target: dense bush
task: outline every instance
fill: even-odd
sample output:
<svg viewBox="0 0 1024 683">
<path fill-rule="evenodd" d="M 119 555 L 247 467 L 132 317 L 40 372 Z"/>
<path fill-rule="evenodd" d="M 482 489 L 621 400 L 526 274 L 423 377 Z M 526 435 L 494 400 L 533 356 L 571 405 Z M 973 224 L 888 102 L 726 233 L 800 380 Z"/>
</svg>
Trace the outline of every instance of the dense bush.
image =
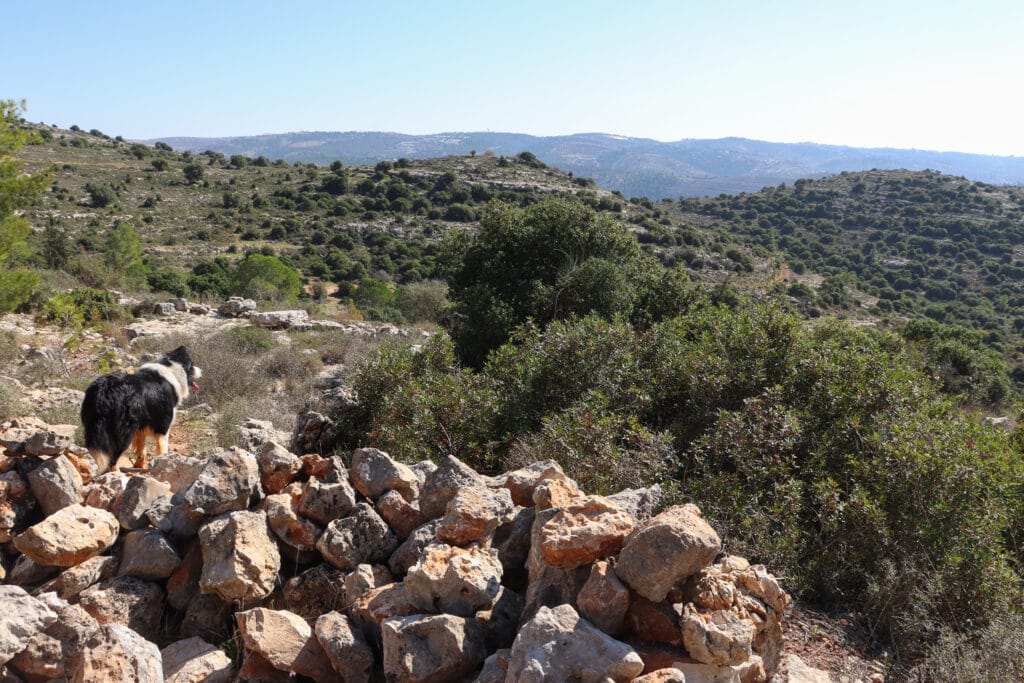
<svg viewBox="0 0 1024 683">
<path fill-rule="evenodd" d="M 962 416 L 920 364 L 921 354 L 898 335 L 836 323 L 809 326 L 779 306 L 746 302 L 734 309 L 702 305 L 683 316 L 639 330 L 623 319 L 609 322 L 592 317 L 521 328 L 514 340 L 493 352 L 480 373 L 458 367 L 451 342 L 439 334 L 419 353 L 392 346 L 372 356 L 354 372 L 361 407 L 350 433 L 351 443 L 372 443 L 408 459 L 454 454 L 485 470 L 552 456 L 590 488 L 601 491 L 659 481 L 701 506 L 710 522 L 723 534 L 727 549 L 767 563 L 787 579 L 787 588 L 803 596 L 862 612 L 875 630 L 901 644 L 901 655 L 914 654 L 941 628 L 961 629 L 1001 613 L 1023 594 L 1010 557 L 1020 547 L 1022 462 L 1005 433 Z"/>
</svg>

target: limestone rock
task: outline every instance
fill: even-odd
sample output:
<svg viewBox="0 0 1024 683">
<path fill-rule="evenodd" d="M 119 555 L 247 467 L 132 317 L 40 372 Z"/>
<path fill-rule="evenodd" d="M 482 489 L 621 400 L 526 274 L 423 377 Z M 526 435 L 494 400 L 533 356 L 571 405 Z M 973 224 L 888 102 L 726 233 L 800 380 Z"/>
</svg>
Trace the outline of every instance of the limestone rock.
<svg viewBox="0 0 1024 683">
<path fill-rule="evenodd" d="M 608 496 L 608 499 L 616 503 L 628 512 L 639 522 L 645 521 L 652 517 L 663 496 L 663 491 L 660 484 L 655 484 L 649 487 L 624 490 Z"/>
<path fill-rule="evenodd" d="M 58 619 L 58 614 L 45 603 L 30 595 L 23 589 L 17 586 L 0 585 L 0 614 L 5 615 L 0 621 L 0 666 L 5 664 L 26 647 L 30 639 L 42 632 Z"/>
<path fill-rule="evenodd" d="M 310 677 L 319 682 L 327 683 L 338 679 L 327 656 L 309 625 L 299 616 L 284 610 L 272 610 L 264 608 L 256 608 L 235 614 L 241 637 L 247 650 L 255 651 L 277 669 Z"/>
<path fill-rule="evenodd" d="M 268 527 L 266 514 L 256 511 L 237 511 L 220 516 L 202 527 L 199 534 L 203 558 L 203 568 L 200 586 L 203 593 L 217 593 L 225 602 L 238 601 L 245 602 L 264 598 L 274 589 L 281 564 L 280 554 Z"/>
<path fill-rule="evenodd" d="M 148 525 L 149 521 L 146 513 L 157 500 L 170 494 L 170 486 L 166 483 L 147 476 L 138 475 L 130 477 L 114 511 L 121 526 L 126 529 L 139 529 Z"/>
<path fill-rule="evenodd" d="M 410 567 L 417 562 L 424 548 L 435 540 L 437 529 L 440 523 L 440 519 L 434 519 L 414 529 L 401 545 L 392 553 L 388 562 L 388 567 L 395 576 L 401 577 L 405 575 Z"/>
<path fill-rule="evenodd" d="M 292 497 L 286 493 L 280 493 L 266 497 L 261 505 L 266 512 L 270 527 L 279 540 L 296 552 L 311 551 L 316 547 L 317 540 L 322 532 L 321 528 L 309 520 L 299 516 Z"/>
<path fill-rule="evenodd" d="M 295 477 L 302 468 L 302 461 L 296 456 L 283 447 L 271 441 L 260 444 L 256 457 L 259 468 L 261 482 L 265 491 L 269 494 L 276 494 L 283 490 Z"/>
<path fill-rule="evenodd" d="M 314 453 L 302 455 L 300 458 L 302 465 L 301 471 L 304 476 L 312 478 L 323 479 L 327 476 L 329 460 Z"/>
<path fill-rule="evenodd" d="M 129 479 L 128 475 L 120 471 L 110 471 L 96 477 L 83 487 L 83 497 L 86 505 L 103 509 L 115 513 Z"/>
<path fill-rule="evenodd" d="M 27 477 L 31 491 L 45 515 L 49 515 L 64 507 L 82 502 L 82 491 L 83 485 L 81 476 L 69 459 L 61 455 L 49 459 L 31 471 Z"/>
<path fill-rule="evenodd" d="M 71 605 L 59 598 L 53 593 L 43 593 L 38 598 L 57 614 L 57 619 L 44 630 L 29 638 L 25 648 L 13 658 L 12 665 L 25 675 L 47 679 L 62 679 L 70 673 L 69 668 L 76 657 L 80 655 L 86 641 L 99 626 L 95 619 L 77 605 Z"/>
<path fill-rule="evenodd" d="M 751 643 L 754 633 L 753 626 L 730 611 L 722 610 L 701 612 L 688 603 L 684 608 L 681 622 L 684 646 L 693 658 L 704 663 L 725 666 L 737 665 L 747 660 L 752 653 Z"/>
<path fill-rule="evenodd" d="M 163 671 L 166 683 L 230 683 L 234 680 L 235 670 L 232 661 L 223 651 L 200 638 L 193 637 L 170 644 L 161 651 Z"/>
<path fill-rule="evenodd" d="M 485 659 L 483 668 L 473 683 L 505 683 L 507 676 L 510 652 L 510 648 L 504 648 L 496 651 Z"/>
<path fill-rule="evenodd" d="M 492 543 L 499 551 L 499 558 L 506 571 L 522 568 L 526 563 L 530 552 L 532 527 L 537 513 L 533 507 L 517 508 L 510 514 L 511 518 L 497 528 Z"/>
<path fill-rule="evenodd" d="M 275 603 L 276 607 L 289 610 L 308 620 L 312 620 L 328 612 L 345 609 L 348 604 L 346 597 L 345 585 L 346 573 L 323 562 L 287 580 L 282 588 L 281 598 Z"/>
<path fill-rule="evenodd" d="M 99 556 L 88 559 L 77 565 L 67 568 L 54 579 L 43 586 L 42 590 L 55 592 L 61 599 L 68 600 L 76 597 L 84 590 L 95 584 L 113 577 L 118 565 L 117 558 L 109 556 Z"/>
<path fill-rule="evenodd" d="M 506 488 L 494 490 L 477 487 L 461 487 L 448 503 L 445 513 L 437 530 L 437 536 L 439 540 L 453 545 L 464 546 L 474 542 L 489 543 L 498 527 L 513 510 L 511 495 Z"/>
<path fill-rule="evenodd" d="M 207 641 L 222 642 L 230 638 L 234 630 L 234 621 L 233 617 L 236 603 L 225 603 L 217 594 L 198 594 L 186 607 L 184 617 L 179 627 L 179 637 L 185 638 L 192 637 L 200 637 Z"/>
<path fill-rule="evenodd" d="M 644 665 L 640 657 L 631 647 L 608 636 L 580 617 L 570 605 L 561 605 L 555 608 L 541 607 L 533 618 L 522 627 L 511 648 L 507 681 L 511 682 L 546 681 L 578 681 L 582 683 L 602 683 L 609 680 L 617 683 L 631 681 L 643 671 Z"/>
<path fill-rule="evenodd" d="M 560 465 L 554 460 L 546 460 L 533 463 L 527 466 L 503 475 L 502 485 L 509 490 L 514 504 L 520 506 L 532 506 L 534 491 L 539 483 L 552 479 L 568 479 Z"/>
<path fill-rule="evenodd" d="M 75 504 L 61 509 L 14 538 L 14 545 L 21 552 L 39 564 L 66 567 L 78 564 L 101 553 L 111 546 L 117 538 L 119 527 L 117 520 L 112 514 L 104 510 Z"/>
<path fill-rule="evenodd" d="M 540 606 L 553 607 L 564 604 L 575 605 L 576 597 L 589 577 L 589 567 L 583 566 L 570 570 L 561 569 L 547 564 L 541 557 L 540 547 L 541 529 L 559 512 L 557 508 L 536 510 L 531 532 L 531 539 L 526 566 L 529 580 L 526 591 L 523 619 L 533 618 Z"/>
<path fill-rule="evenodd" d="M 598 561 L 592 565 L 589 577 L 576 598 L 580 614 L 604 632 L 614 636 L 621 631 L 630 605 L 629 591 L 618 578 L 607 561 Z"/>
<path fill-rule="evenodd" d="M 482 629 L 476 622 L 451 615 L 416 615 L 385 620 L 382 625 L 383 654 L 385 675 L 389 681 L 401 681 L 405 683 L 445 683 L 457 680 L 473 671 L 484 659 L 486 654 Z"/>
<path fill-rule="evenodd" d="M 121 575 L 153 580 L 168 578 L 181 563 L 181 558 L 177 551 L 164 534 L 155 529 L 138 529 L 125 535 L 121 551 L 122 557 L 118 572 Z"/>
<path fill-rule="evenodd" d="M 352 618 L 359 626 L 367 638 L 373 638 L 376 643 L 380 643 L 380 627 L 383 621 L 390 618 L 407 616 L 417 613 L 417 609 L 409 602 L 405 588 L 404 583 L 392 583 L 372 589 L 352 603 L 349 613 Z"/>
<path fill-rule="evenodd" d="M 6 543 L 11 541 L 12 537 L 22 529 L 35 505 L 35 501 L 28 492 L 28 485 L 16 470 L 0 473 L 0 543 Z"/>
<path fill-rule="evenodd" d="M 260 492 L 259 468 L 255 458 L 250 452 L 237 448 L 226 450 L 218 450 L 208 456 L 196 481 L 183 492 L 183 501 L 195 512 L 211 516 L 218 515 L 228 512 L 246 510 L 249 506 L 250 500 Z"/>
<path fill-rule="evenodd" d="M 491 606 L 486 609 L 477 612 L 474 617 L 484 630 L 485 642 L 489 651 L 510 647 L 516 637 L 523 607 L 523 598 L 506 586 L 501 586 Z"/>
<path fill-rule="evenodd" d="M 134 683 L 162 683 L 164 678 L 160 651 L 157 646 L 129 628 L 119 624 L 106 624 L 97 629 L 88 640 L 72 666 L 73 674 L 70 678 L 70 683 L 90 683 L 130 681 Z"/>
<path fill-rule="evenodd" d="M 321 525 L 326 525 L 336 519 L 349 515 L 356 507 L 356 495 L 354 490 L 347 480 L 332 482 L 324 482 L 312 477 L 306 487 L 299 504 L 299 514 Z"/>
<path fill-rule="evenodd" d="M 220 305 L 217 310 L 221 315 L 228 317 L 246 317 L 251 313 L 257 311 L 257 305 L 254 300 L 236 296 L 232 296 L 225 302 Z"/>
<path fill-rule="evenodd" d="M 416 501 L 409 502 L 396 490 L 389 490 L 376 500 L 375 507 L 378 513 L 387 523 L 400 541 L 406 540 L 413 531 L 425 521 Z"/>
<path fill-rule="evenodd" d="M 343 434 L 342 428 L 332 419 L 318 412 L 312 411 L 304 411 L 297 416 L 290 444 L 290 451 L 300 454 L 328 452 L 336 448 Z"/>
<path fill-rule="evenodd" d="M 416 607 L 425 612 L 439 611 L 460 616 L 472 616 L 476 611 L 490 606 L 499 592 L 502 568 L 495 549 L 476 546 L 465 549 L 441 543 L 435 543 L 427 546 L 418 562 L 410 568 L 405 579 L 405 585 L 409 601 Z"/>
<path fill-rule="evenodd" d="M 149 475 L 153 478 L 168 484 L 172 493 L 177 493 L 186 489 L 197 479 L 203 467 L 203 461 L 197 458 L 185 456 L 175 453 L 153 457 L 149 462 Z"/>
<path fill-rule="evenodd" d="M 566 506 L 572 504 L 575 500 L 584 496 L 583 492 L 579 489 L 577 484 L 572 479 L 564 478 L 542 480 L 534 490 L 533 505 L 538 511 Z"/>
<path fill-rule="evenodd" d="M 686 678 L 680 669 L 670 668 L 656 670 L 634 679 L 632 683 L 686 683 Z"/>
<path fill-rule="evenodd" d="M 292 327 L 303 327 L 309 325 L 309 314 L 304 310 L 287 310 L 260 312 L 251 312 L 248 317 L 251 324 L 255 326 L 271 329 L 286 329 Z"/>
<path fill-rule="evenodd" d="M 332 611 L 319 616 L 315 623 L 314 632 L 333 667 L 344 683 L 370 683 L 374 662 L 374 653 L 363 637 L 361 633 L 344 614 Z"/>
<path fill-rule="evenodd" d="M 237 443 L 243 448 L 251 452 L 258 453 L 266 445 L 271 443 L 278 444 L 289 443 L 290 433 L 276 429 L 271 421 L 259 420 L 247 417 L 236 429 L 237 437 Z"/>
<path fill-rule="evenodd" d="M 200 544 L 195 540 L 188 547 L 179 565 L 173 571 L 166 582 L 167 602 L 175 609 L 181 611 L 186 609 L 190 602 L 196 598 L 200 592 L 199 585 L 203 567 L 202 552 Z"/>
<path fill-rule="evenodd" d="M 340 569 L 349 570 L 362 563 L 371 563 L 385 561 L 398 545 L 397 539 L 386 524 L 368 504 L 360 503 L 353 515 L 332 521 L 321 535 L 316 547 L 328 562 Z"/>
<path fill-rule="evenodd" d="M 433 519 L 442 515 L 445 511 L 449 502 L 462 487 L 469 487 L 486 488 L 485 482 L 475 471 L 453 456 L 449 456 L 436 469 L 427 475 L 420 492 L 420 509 L 425 519 Z"/>
<path fill-rule="evenodd" d="M 797 655 L 791 653 L 787 658 L 787 668 L 788 674 L 786 678 L 786 683 L 830 683 L 832 679 L 828 672 L 810 666 Z"/>
<path fill-rule="evenodd" d="M 153 527 L 174 538 L 181 539 L 194 537 L 207 517 L 201 513 L 194 512 L 183 500 L 180 492 L 172 496 L 164 496 L 157 499 L 150 505 L 145 514 L 146 518 Z"/>
<path fill-rule="evenodd" d="M 636 637 L 649 642 L 669 644 L 676 646 L 682 646 L 683 638 L 681 630 L 680 615 L 675 605 L 664 602 L 654 603 L 636 594 L 632 599 L 626 617 L 626 622 L 628 629 Z"/>
<path fill-rule="evenodd" d="M 616 553 L 634 527 L 633 517 L 616 504 L 601 496 L 588 496 L 575 500 L 569 505 L 558 510 L 542 527 L 540 533 L 540 558 L 549 565 L 563 569 L 573 569 Z"/>
<path fill-rule="evenodd" d="M 164 607 L 165 593 L 158 584 L 132 577 L 115 577 L 95 585 L 83 591 L 79 596 L 79 605 L 101 624 L 121 624 L 150 640 L 155 640 L 159 633 Z"/>
<path fill-rule="evenodd" d="M 395 582 L 388 569 L 382 565 L 360 564 L 352 571 L 345 575 L 344 582 L 345 601 L 349 604 L 354 604 L 372 590 Z"/>
<path fill-rule="evenodd" d="M 0 429 L 0 445 L 6 448 L 11 454 L 18 455 L 38 456 L 57 455 L 72 446 L 76 425 L 50 425 L 36 418 L 28 417 L 20 417 L 12 420 L 5 426 Z"/>
<path fill-rule="evenodd" d="M 712 562 L 720 550 L 721 543 L 717 534 L 699 515 L 699 510 L 693 505 L 672 507 L 640 525 L 628 539 L 622 548 L 615 570 L 618 576 L 635 591 L 653 602 L 661 602 L 672 587 L 683 579 L 698 572 Z"/>
<path fill-rule="evenodd" d="M 34 586 L 41 584 L 55 578 L 60 571 L 60 567 L 43 565 L 37 563 L 27 556 L 19 555 L 15 561 L 6 578 L 7 584 L 25 587 Z"/>
<path fill-rule="evenodd" d="M 394 460 L 385 452 L 372 448 L 361 448 L 353 452 L 350 473 L 351 482 L 356 489 L 367 498 L 376 499 L 389 490 L 396 490 L 408 501 L 415 500 L 419 491 L 419 481 L 414 472 L 407 466 Z"/>
</svg>

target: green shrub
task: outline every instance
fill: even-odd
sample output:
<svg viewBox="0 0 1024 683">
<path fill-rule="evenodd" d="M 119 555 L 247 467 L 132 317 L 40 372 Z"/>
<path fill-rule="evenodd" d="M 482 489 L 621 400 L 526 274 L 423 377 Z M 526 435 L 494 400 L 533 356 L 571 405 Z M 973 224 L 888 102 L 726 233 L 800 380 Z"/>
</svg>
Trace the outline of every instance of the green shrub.
<svg viewBox="0 0 1024 683">
<path fill-rule="evenodd" d="M 296 299 L 301 291 L 301 282 L 298 272 L 284 263 L 278 257 L 259 254 L 250 254 L 238 264 L 230 275 L 230 279 L 233 293 L 255 299 L 289 301 Z"/>
<path fill-rule="evenodd" d="M 147 283 L 152 290 L 158 292 L 166 292 L 178 297 L 185 297 L 189 295 L 188 277 L 180 271 L 174 269 L 166 268 L 151 271 L 147 276 Z"/>
</svg>

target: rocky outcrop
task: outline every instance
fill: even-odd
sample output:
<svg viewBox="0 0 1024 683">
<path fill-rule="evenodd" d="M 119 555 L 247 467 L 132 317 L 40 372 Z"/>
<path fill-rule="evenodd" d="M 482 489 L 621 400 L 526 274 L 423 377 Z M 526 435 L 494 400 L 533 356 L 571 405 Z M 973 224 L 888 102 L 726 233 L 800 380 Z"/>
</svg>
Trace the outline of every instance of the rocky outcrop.
<svg viewBox="0 0 1024 683">
<path fill-rule="evenodd" d="M 287 681 L 299 676 L 316 681 L 593 681 L 765 681 L 779 670 L 782 657 L 782 620 L 790 599 L 764 567 L 722 554 L 719 538 L 693 505 L 675 506 L 654 515 L 660 488 L 635 489 L 608 496 L 588 495 L 551 460 L 498 476 L 483 476 L 458 459 L 408 465 L 377 449 L 359 449 L 349 456 L 294 453 L 252 425 L 250 448 L 154 458 L 149 472 L 107 473 L 85 483 L 73 444 L 56 455 L 29 454 L 24 444 L 54 441 L 45 425 L 25 421 L 17 429 L 41 429 L 49 435 L 9 434 L 19 453 L 0 458 L 0 534 L 7 534 L 4 583 L 26 585 L 40 597 L 12 584 L 0 587 L 0 611 L 15 618 L 0 619 L 0 665 L 26 680 Z M 243 652 L 236 663 L 211 644 L 231 640 L 235 631 Z"/>
</svg>

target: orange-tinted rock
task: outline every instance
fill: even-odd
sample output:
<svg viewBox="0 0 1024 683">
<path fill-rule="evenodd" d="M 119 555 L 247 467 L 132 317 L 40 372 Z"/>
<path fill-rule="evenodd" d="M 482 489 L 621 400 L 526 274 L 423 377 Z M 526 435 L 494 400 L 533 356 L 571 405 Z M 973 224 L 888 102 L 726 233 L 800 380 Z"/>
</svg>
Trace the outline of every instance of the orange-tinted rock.
<svg viewBox="0 0 1024 683">
<path fill-rule="evenodd" d="M 573 480 L 569 479 L 556 478 L 554 479 L 547 479 L 538 484 L 533 493 L 532 501 L 537 510 L 543 510 L 566 506 L 585 496 Z"/>
<path fill-rule="evenodd" d="M 630 605 L 629 591 L 613 572 L 607 560 L 593 563 L 589 577 L 576 598 L 580 614 L 606 633 L 614 635 L 621 631 Z"/>
<path fill-rule="evenodd" d="M 540 534 L 541 559 L 549 565 L 563 569 L 572 569 L 615 554 L 634 527 L 634 519 L 616 504 L 600 496 L 589 496 L 574 501 L 561 509 L 543 525 Z"/>
<path fill-rule="evenodd" d="M 69 567 L 80 563 L 103 552 L 113 544 L 117 538 L 120 527 L 114 515 L 102 509 L 75 504 L 63 508 L 14 538 L 14 545 L 22 553 L 37 563 L 43 565 Z"/>
<path fill-rule="evenodd" d="M 437 530 L 437 539 L 460 547 L 475 542 L 481 543 L 490 542 L 496 530 L 513 509 L 511 497 L 507 489 L 487 489 L 476 487 L 464 487 L 459 489 L 455 495 L 448 503 L 445 513 Z"/>
<path fill-rule="evenodd" d="M 377 499 L 375 506 L 378 513 L 387 523 L 400 541 L 405 541 L 416 528 L 422 525 L 425 521 L 416 501 L 409 502 L 396 490 L 390 490 Z"/>
<path fill-rule="evenodd" d="M 654 603 L 636 594 L 631 602 L 626 618 L 627 628 L 634 635 L 647 641 L 677 645 L 682 645 L 682 636 L 679 615 L 671 604 L 664 602 Z"/>
</svg>

